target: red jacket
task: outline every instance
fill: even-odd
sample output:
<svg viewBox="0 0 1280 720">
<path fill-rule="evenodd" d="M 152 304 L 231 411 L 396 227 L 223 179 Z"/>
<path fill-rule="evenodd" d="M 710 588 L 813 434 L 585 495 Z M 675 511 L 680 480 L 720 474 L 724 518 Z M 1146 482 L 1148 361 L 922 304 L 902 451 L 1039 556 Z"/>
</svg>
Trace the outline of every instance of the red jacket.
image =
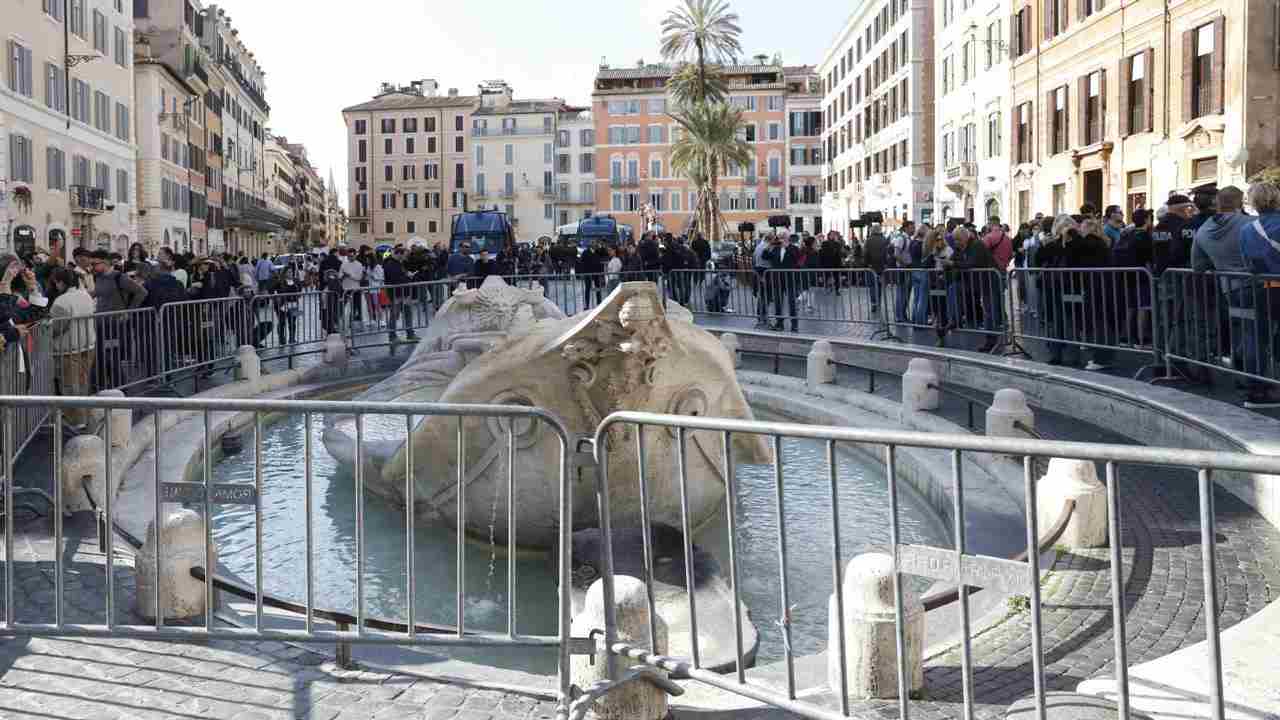
<svg viewBox="0 0 1280 720">
<path fill-rule="evenodd" d="M 982 238 L 984 245 L 989 249 L 998 269 L 1003 272 L 1007 269 L 1013 255 L 1012 239 L 998 225 Z"/>
</svg>

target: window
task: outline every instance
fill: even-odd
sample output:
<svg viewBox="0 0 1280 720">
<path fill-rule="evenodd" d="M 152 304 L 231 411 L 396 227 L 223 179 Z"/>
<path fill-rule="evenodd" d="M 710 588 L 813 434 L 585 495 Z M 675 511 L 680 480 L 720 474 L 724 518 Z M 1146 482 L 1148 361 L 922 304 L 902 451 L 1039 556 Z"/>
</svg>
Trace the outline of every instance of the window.
<svg viewBox="0 0 1280 720">
<path fill-rule="evenodd" d="M 102 191 L 108 197 L 110 196 L 111 176 L 111 170 L 109 166 L 100 162 L 95 164 L 95 182 L 94 187 Z"/>
<path fill-rule="evenodd" d="M 1064 153 L 1068 146 L 1067 134 L 1068 124 L 1068 86 L 1061 86 L 1050 93 L 1051 111 L 1051 137 L 1050 154 Z"/>
<path fill-rule="evenodd" d="M 580 130 L 580 143 L 582 147 L 590 148 L 595 145 L 594 130 L 588 129 Z"/>
<path fill-rule="evenodd" d="M 110 132 L 112 120 L 110 98 L 104 93 L 100 91 L 95 91 L 94 96 L 94 125 L 96 129 L 105 132 Z"/>
<path fill-rule="evenodd" d="M 437 232 L 437 221 L 432 220 L 428 222 L 428 232 L 433 234 Z"/>
<path fill-rule="evenodd" d="M 415 138 L 406 138 L 405 143 L 405 154 L 415 154 Z"/>
<path fill-rule="evenodd" d="M 660 115 L 666 113 L 667 102 L 665 98 L 660 99 L 650 99 L 648 102 L 648 113 L 651 115 Z"/>
<path fill-rule="evenodd" d="M 418 193 L 404 193 L 403 206 L 406 209 L 418 209 L 419 205 L 419 198 Z"/>
<path fill-rule="evenodd" d="M 128 106 L 117 102 L 116 107 L 116 127 L 115 136 L 119 139 L 127 142 L 130 138 L 130 116 Z"/>
<path fill-rule="evenodd" d="M 384 155 L 390 155 L 394 153 L 393 146 L 393 140 L 387 137 L 384 141 Z"/>
<path fill-rule="evenodd" d="M 658 179 L 663 177 L 663 164 L 661 158 L 651 158 L 650 163 L 651 164 L 650 171 L 650 179 Z"/>
<path fill-rule="evenodd" d="M 411 234 L 416 232 L 416 222 L 411 220 L 406 222 L 406 232 Z"/>
<path fill-rule="evenodd" d="M 783 207 L 783 195 L 780 193 L 774 193 L 770 192 L 768 200 L 770 210 L 781 210 Z"/>
<path fill-rule="evenodd" d="M 47 107 L 59 112 L 66 112 L 65 76 L 63 69 L 51 63 L 45 63 L 45 102 Z"/>
<path fill-rule="evenodd" d="M 1042 0 L 1044 32 L 1044 41 L 1049 41 L 1066 31 L 1068 25 L 1067 0 Z"/>
<path fill-rule="evenodd" d="M 783 139 L 782 132 L 782 127 L 781 123 L 775 122 L 770 122 L 768 125 L 768 140 L 773 141 L 780 141 Z"/>
<path fill-rule="evenodd" d="M 405 181 L 416 180 L 416 165 L 410 164 L 402 166 L 402 179 Z"/>
<path fill-rule="evenodd" d="M 1081 21 L 1104 8 L 1104 0 L 1079 0 L 1079 11 Z"/>
<path fill-rule="evenodd" d="M 766 106 L 768 111 L 777 112 L 783 110 L 783 96 L 773 95 L 775 96 L 767 96 L 767 102 Z"/>
<path fill-rule="evenodd" d="M 944 95 L 950 91 L 950 85 L 949 81 L 951 75 L 950 71 L 951 59 L 949 56 L 942 59 L 941 72 L 941 88 Z"/>
<path fill-rule="evenodd" d="M 461 153 L 465 152 L 464 147 L 464 138 L 461 136 L 456 136 L 455 139 L 455 153 Z"/>
<path fill-rule="evenodd" d="M 423 120 L 424 132 L 431 133 L 436 132 L 436 117 L 425 117 Z"/>
<path fill-rule="evenodd" d="M 484 146 L 478 145 L 475 148 L 475 163 L 477 167 L 483 167 L 485 163 L 484 156 L 485 158 Z"/>
<path fill-rule="evenodd" d="M 508 171 L 504 176 L 504 182 L 503 191 L 504 195 L 509 196 L 514 195 L 514 174 Z"/>
<path fill-rule="evenodd" d="M 678 212 L 680 211 L 681 201 L 681 193 L 678 191 L 671 191 L 670 193 L 669 208 L 671 211 Z"/>
<path fill-rule="evenodd" d="M 124 30 L 120 28 L 114 28 L 114 60 L 117 65 L 121 67 L 129 67 L 129 57 L 127 36 Z"/>
<path fill-rule="evenodd" d="M 393 234 L 395 232 L 394 227 L 394 221 L 387 221 L 384 225 L 385 233 L 389 234 Z"/>
<path fill-rule="evenodd" d="M 464 115 L 455 115 L 455 132 L 464 132 Z"/>
<path fill-rule="evenodd" d="M 1088 145 L 1101 142 L 1105 134 L 1103 101 L 1105 90 L 1105 73 L 1100 70 L 1089 74 L 1081 80 L 1083 122 L 1082 126 L 1083 144 Z"/>
<path fill-rule="evenodd" d="M 1152 107 L 1148 104 L 1149 86 L 1147 79 L 1147 69 L 1154 51 L 1149 49 L 1122 60 L 1120 69 L 1121 75 L 1120 91 L 1121 113 L 1121 136 L 1137 133 L 1150 132 L 1153 128 L 1153 118 L 1150 111 Z"/>
<path fill-rule="evenodd" d="M 626 126 L 626 144 L 639 144 L 641 141 L 640 126 L 636 125 L 634 126 Z"/>
<path fill-rule="evenodd" d="M 66 190 L 66 167 L 65 153 L 60 149 L 49 147 L 46 150 L 46 168 L 47 188 L 51 190 Z"/>
<path fill-rule="evenodd" d="M 69 0 L 69 31 L 82 39 L 86 39 L 86 29 L 85 0 Z"/>
<path fill-rule="evenodd" d="M 407 118 L 402 120 L 402 124 L 403 132 L 408 133 L 417 133 L 417 118 Z"/>
<path fill-rule="evenodd" d="M 1031 132 L 1032 104 L 1028 102 L 1019 105 L 1016 111 L 1016 146 L 1015 151 L 1017 163 L 1032 163 L 1032 137 Z"/>
<path fill-rule="evenodd" d="M 95 9 L 92 15 L 93 45 L 95 50 L 105 56 L 108 51 L 108 38 L 106 18 L 100 11 Z"/>
<path fill-rule="evenodd" d="M 7 65 L 8 85 L 11 90 L 26 97 L 31 98 L 33 94 L 32 83 L 32 54 L 30 49 L 10 39 L 8 44 Z"/>
<path fill-rule="evenodd" d="M 359 162 L 367 162 L 367 145 L 364 139 L 358 141 L 358 151 L 357 153 Z"/>
<path fill-rule="evenodd" d="M 665 142 L 664 125 L 648 125 L 648 144 L 662 144 Z"/>
<path fill-rule="evenodd" d="M 1019 58 L 1031 51 L 1033 42 L 1031 32 L 1031 8 L 1027 6 L 1020 9 L 1014 17 L 1014 24 L 1011 37 L 1014 55 Z"/>
<path fill-rule="evenodd" d="M 116 176 L 117 196 L 116 198 L 119 203 L 129 203 L 129 172 L 126 170 L 117 170 Z"/>
<path fill-rule="evenodd" d="M 1217 157 L 1203 158 L 1192 160 L 1192 174 L 1194 182 L 1216 181 L 1218 173 L 1218 161 Z"/>
<path fill-rule="evenodd" d="M 554 218 L 553 207 L 551 204 L 544 204 L 544 219 L 548 220 L 552 220 Z"/>
<path fill-rule="evenodd" d="M 384 134 L 394 134 L 396 131 L 396 121 L 392 118 L 386 118 L 381 120 L 381 132 Z"/>
<path fill-rule="evenodd" d="M 554 160 L 554 149 L 552 143 L 544 143 L 544 164 L 552 164 Z"/>
<path fill-rule="evenodd" d="M 71 98 L 72 102 L 71 113 L 73 119 L 88 124 L 90 123 L 90 89 L 88 84 L 78 79 L 73 79 L 72 84 L 72 94 Z"/>
<path fill-rule="evenodd" d="M 427 137 L 427 154 L 435 154 L 437 151 L 437 139 L 434 137 Z"/>
<path fill-rule="evenodd" d="M 1220 17 L 1213 22 L 1184 33 L 1183 43 L 1184 121 L 1215 114 L 1221 114 L 1224 73 L 1223 59 L 1225 55 L 1221 46 L 1224 36 L 1224 20 Z"/>
<path fill-rule="evenodd" d="M 615 192 L 611 194 L 611 210 L 616 211 L 622 211 L 622 193 Z"/>
<path fill-rule="evenodd" d="M 423 167 L 424 169 L 423 180 L 439 180 L 439 164 L 432 162 L 434 163 L 426 163 Z"/>
<path fill-rule="evenodd" d="M 42 0 L 43 11 L 56 21 L 63 21 L 64 0 Z"/>
<path fill-rule="evenodd" d="M 997 112 L 989 115 L 987 125 L 987 153 L 986 157 L 991 158 L 1002 156 L 1001 114 Z"/>
<path fill-rule="evenodd" d="M 1064 213 L 1066 210 L 1066 188 L 1065 184 L 1057 184 L 1052 186 L 1052 207 L 1054 216 Z"/>
<path fill-rule="evenodd" d="M 572 172 L 572 156 L 566 153 L 557 154 L 557 172 L 563 174 L 568 174 Z"/>
<path fill-rule="evenodd" d="M 509 166 L 514 164 L 514 147 L 511 143 L 504 146 L 504 163 Z"/>
<path fill-rule="evenodd" d="M 543 177 L 543 193 L 548 196 L 554 192 L 553 183 L 553 172 L 549 170 L 544 172 Z"/>
</svg>

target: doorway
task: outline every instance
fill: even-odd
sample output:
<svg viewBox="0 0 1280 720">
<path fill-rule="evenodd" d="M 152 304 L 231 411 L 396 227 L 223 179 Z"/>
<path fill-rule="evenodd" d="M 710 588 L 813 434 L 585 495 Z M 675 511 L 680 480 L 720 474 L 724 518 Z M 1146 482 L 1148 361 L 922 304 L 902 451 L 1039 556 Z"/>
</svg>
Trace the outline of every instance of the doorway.
<svg viewBox="0 0 1280 720">
<path fill-rule="evenodd" d="M 1098 169 L 1083 172 L 1083 202 L 1092 206 L 1096 211 L 1101 212 L 1103 205 L 1103 170 Z"/>
</svg>

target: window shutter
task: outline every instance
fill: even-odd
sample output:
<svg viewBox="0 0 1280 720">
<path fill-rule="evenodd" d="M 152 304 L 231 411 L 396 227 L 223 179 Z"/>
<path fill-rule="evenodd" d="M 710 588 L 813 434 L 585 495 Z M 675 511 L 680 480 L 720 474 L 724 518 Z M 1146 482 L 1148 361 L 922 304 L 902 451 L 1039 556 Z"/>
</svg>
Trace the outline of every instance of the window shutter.
<svg viewBox="0 0 1280 720">
<path fill-rule="evenodd" d="M 1056 113 L 1055 108 L 1054 95 L 1054 91 L 1050 90 L 1046 95 L 1046 104 L 1044 109 L 1045 123 L 1045 156 L 1048 157 L 1054 155 L 1054 118 Z"/>
<path fill-rule="evenodd" d="M 1222 114 L 1224 110 L 1225 70 L 1225 16 L 1219 16 L 1213 22 L 1214 42 L 1214 52 L 1212 62 L 1211 95 L 1215 114 Z"/>
<path fill-rule="evenodd" d="M 1009 59 L 1016 59 L 1020 53 L 1020 49 L 1019 45 L 1020 35 L 1019 31 L 1021 27 L 1020 20 L 1020 13 L 1014 13 L 1011 17 L 1011 22 L 1009 26 L 1011 30 L 1011 35 L 1008 47 L 1009 55 Z"/>
<path fill-rule="evenodd" d="M 1078 145 L 1084 146 L 1089 144 L 1088 131 L 1088 113 L 1089 75 L 1085 75 L 1078 78 L 1077 83 L 1078 112 L 1079 122 L 1079 126 L 1077 130 L 1078 136 Z"/>
<path fill-rule="evenodd" d="M 1105 68 L 1098 70 L 1099 76 L 1099 140 L 1105 140 L 1107 133 L 1107 95 L 1106 72 Z"/>
<path fill-rule="evenodd" d="M 1195 29 L 1184 31 L 1182 38 L 1182 118 L 1185 123 L 1193 119 L 1194 106 L 1193 99 L 1194 86 L 1193 82 L 1195 54 L 1194 47 L 1194 41 Z M 1154 73 L 1147 72 L 1149 77 Z"/>
<path fill-rule="evenodd" d="M 1060 22 L 1059 33 L 1065 33 L 1070 24 L 1069 0 L 1058 0 L 1058 17 Z"/>
<path fill-rule="evenodd" d="M 1146 119 L 1145 132 L 1154 132 L 1154 120 L 1155 108 L 1154 95 L 1155 85 L 1152 81 L 1154 62 L 1154 49 L 1148 48 L 1145 52 L 1143 90 L 1146 96 Z M 1165 101 L 1167 104 L 1168 100 L 1166 97 Z"/>
<path fill-rule="evenodd" d="M 1100 12 L 1104 9 L 1105 5 L 1105 0 L 1095 0 L 1095 10 Z"/>
<path fill-rule="evenodd" d="M 1053 32 L 1054 26 L 1053 21 L 1053 17 L 1056 0 L 1043 0 L 1042 5 L 1043 34 L 1046 41 L 1051 40 L 1054 34 Z"/>
<path fill-rule="evenodd" d="M 1076 0 L 1077 4 L 1077 17 L 1080 22 L 1082 22 L 1088 17 L 1088 6 L 1089 0 Z"/>
<path fill-rule="evenodd" d="M 1132 100 L 1130 96 L 1130 88 L 1132 73 L 1132 56 L 1121 58 L 1119 69 L 1119 118 L 1120 138 L 1126 137 L 1132 132 L 1130 107 Z"/>
</svg>

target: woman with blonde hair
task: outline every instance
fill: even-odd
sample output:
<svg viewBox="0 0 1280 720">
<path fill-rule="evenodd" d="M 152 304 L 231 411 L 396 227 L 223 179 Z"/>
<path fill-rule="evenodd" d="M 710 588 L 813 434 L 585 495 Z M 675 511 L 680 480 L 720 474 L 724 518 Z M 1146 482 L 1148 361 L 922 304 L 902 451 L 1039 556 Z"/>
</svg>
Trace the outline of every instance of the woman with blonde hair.
<svg viewBox="0 0 1280 720">
<path fill-rule="evenodd" d="M 944 271 L 955 251 L 948 245 L 942 231 L 934 229 L 928 232 L 924 241 L 924 254 L 922 266 L 933 271 L 930 276 L 930 286 L 934 289 L 946 289 L 945 301 L 929 293 L 929 305 L 938 339 L 937 343 L 939 347 L 943 346 L 951 318 L 955 318 L 957 301 L 955 284 L 948 279 Z"/>
</svg>

